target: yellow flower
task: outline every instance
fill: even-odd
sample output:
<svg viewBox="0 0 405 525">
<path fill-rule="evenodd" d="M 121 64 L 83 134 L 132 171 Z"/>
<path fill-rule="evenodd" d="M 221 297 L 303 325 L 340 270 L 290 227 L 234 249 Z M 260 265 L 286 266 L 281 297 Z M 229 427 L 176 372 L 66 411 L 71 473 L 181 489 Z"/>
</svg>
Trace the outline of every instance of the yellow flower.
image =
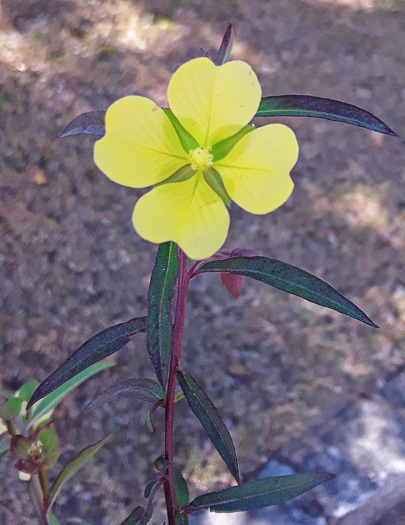
<svg viewBox="0 0 405 525">
<path fill-rule="evenodd" d="M 141 237 L 155 243 L 174 241 L 193 259 L 205 259 L 220 249 L 226 238 L 229 226 L 229 214 L 226 207 L 229 197 L 249 213 L 266 214 L 281 206 L 291 194 L 294 185 L 289 174 L 298 159 L 298 147 L 294 132 L 284 125 L 274 124 L 255 129 L 247 126 L 257 111 L 261 97 L 261 87 L 253 70 L 246 62 L 232 61 L 218 67 L 206 58 L 199 58 L 185 63 L 174 74 L 167 89 L 170 111 L 161 109 L 151 100 L 138 96 L 126 97 L 115 102 L 108 110 L 106 116 L 106 135 L 95 144 L 94 158 L 97 165 L 111 180 L 126 186 L 140 188 L 156 185 L 151 191 L 140 198 L 133 213 L 134 227 Z"/>
</svg>

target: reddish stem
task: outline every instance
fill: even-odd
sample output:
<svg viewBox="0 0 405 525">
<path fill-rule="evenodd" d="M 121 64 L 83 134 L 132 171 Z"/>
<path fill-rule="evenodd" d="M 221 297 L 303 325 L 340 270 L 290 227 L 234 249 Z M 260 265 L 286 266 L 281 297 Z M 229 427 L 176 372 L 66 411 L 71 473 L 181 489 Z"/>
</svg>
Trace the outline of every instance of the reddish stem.
<svg viewBox="0 0 405 525">
<path fill-rule="evenodd" d="M 168 518 L 168 525 L 176 525 L 177 512 L 173 474 L 174 444 L 174 424 L 175 398 L 177 382 L 177 378 L 176 374 L 179 367 L 181 353 L 181 349 L 185 318 L 185 307 L 190 277 L 187 271 L 187 257 L 182 250 L 178 246 L 178 255 L 179 271 L 177 281 L 177 285 L 175 315 L 171 345 L 171 353 L 166 398 L 165 425 L 165 458 L 168 464 L 167 469 L 167 479 L 164 486 Z"/>
</svg>

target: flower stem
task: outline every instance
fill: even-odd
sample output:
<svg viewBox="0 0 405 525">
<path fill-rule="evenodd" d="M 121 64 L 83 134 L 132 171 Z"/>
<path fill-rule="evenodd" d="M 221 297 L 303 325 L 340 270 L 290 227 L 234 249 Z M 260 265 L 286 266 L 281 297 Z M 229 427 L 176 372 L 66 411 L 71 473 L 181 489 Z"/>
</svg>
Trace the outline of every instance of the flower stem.
<svg viewBox="0 0 405 525">
<path fill-rule="evenodd" d="M 182 339 L 184 327 L 185 315 L 185 307 L 189 283 L 189 275 L 187 271 L 187 257 L 182 250 L 178 246 L 178 251 L 179 271 L 177 279 L 177 284 L 175 314 L 172 336 L 171 347 L 171 353 L 166 398 L 165 425 L 165 458 L 167 462 L 167 479 L 164 486 L 168 519 L 168 525 L 176 525 L 177 512 L 173 474 L 174 444 L 174 424 L 175 398 L 177 382 L 177 378 L 176 374 L 179 367 L 181 352 Z"/>
</svg>

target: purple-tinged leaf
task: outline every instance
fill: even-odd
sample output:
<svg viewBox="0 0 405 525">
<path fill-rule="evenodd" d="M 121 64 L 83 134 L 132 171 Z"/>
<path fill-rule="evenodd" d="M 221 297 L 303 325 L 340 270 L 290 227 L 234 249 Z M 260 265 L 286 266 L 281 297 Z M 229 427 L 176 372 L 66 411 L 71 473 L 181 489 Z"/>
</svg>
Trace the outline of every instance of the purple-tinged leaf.
<svg viewBox="0 0 405 525">
<path fill-rule="evenodd" d="M 149 379 L 140 379 L 133 378 L 124 380 L 112 386 L 97 396 L 84 408 L 79 416 L 79 418 L 87 414 L 91 411 L 108 402 L 116 398 L 122 397 L 129 398 L 133 397 L 147 402 L 154 403 L 162 398 L 165 399 L 165 394 L 159 384 Z"/>
<path fill-rule="evenodd" d="M 281 95 L 279 96 L 271 96 L 262 98 L 257 112 L 255 116 L 260 117 L 286 116 L 301 117 L 312 117 L 326 119 L 366 128 L 384 134 L 394 136 L 398 136 L 395 132 L 390 129 L 386 124 L 371 113 L 354 105 L 336 100 L 306 95 Z"/>
<path fill-rule="evenodd" d="M 50 508 L 56 500 L 63 485 L 83 467 L 110 438 L 110 435 L 100 441 L 82 450 L 77 457 L 68 463 L 62 470 L 57 477 L 50 491 L 49 508 Z"/>
<path fill-rule="evenodd" d="M 268 478 L 247 483 L 240 487 L 234 487 L 217 492 L 206 493 L 194 499 L 188 508 L 194 507 L 196 511 L 205 508 L 209 508 L 211 512 L 237 512 L 258 509 L 278 504 L 296 497 L 320 484 L 332 479 L 336 476 L 328 473 L 315 473 L 310 473 Z"/>
<path fill-rule="evenodd" d="M 238 462 L 233 442 L 230 434 L 217 409 L 211 400 L 202 388 L 189 373 L 177 372 L 177 378 L 191 409 L 199 420 L 202 426 L 238 484 L 241 485 Z"/>
<path fill-rule="evenodd" d="M 167 379 L 171 345 L 172 325 L 172 303 L 178 271 L 178 260 L 176 244 L 172 242 L 167 242 L 160 245 L 157 255 L 155 265 L 152 272 L 148 296 L 147 346 L 149 355 L 155 370 L 156 375 L 160 383 L 164 388 Z"/>
<path fill-rule="evenodd" d="M 208 262 L 199 267 L 196 273 L 214 272 L 218 273 L 227 272 L 252 278 L 289 293 L 298 296 L 316 304 L 332 309 L 362 322 L 373 327 L 378 327 L 368 317 L 365 313 L 326 282 L 303 270 L 277 260 L 264 257 L 232 257 L 227 259 Z"/>
<path fill-rule="evenodd" d="M 73 119 L 63 130 L 58 136 L 58 139 L 79 134 L 86 134 L 101 137 L 105 135 L 105 117 L 106 111 L 102 110 L 95 110 L 97 111 L 86 112 Z"/>
<path fill-rule="evenodd" d="M 47 378 L 43 381 L 34 393 L 27 406 L 27 410 L 36 402 L 49 394 L 66 382 L 90 366 L 114 353 L 122 348 L 129 342 L 131 337 L 137 333 L 145 331 L 146 327 L 146 317 L 132 319 L 126 323 L 122 323 L 106 329 L 94 336 L 86 342 L 78 349 L 59 367 Z"/>
<path fill-rule="evenodd" d="M 221 281 L 226 289 L 235 299 L 239 298 L 242 292 L 243 284 L 243 278 L 241 275 L 237 275 L 226 272 L 220 274 Z"/>
<path fill-rule="evenodd" d="M 143 514 L 145 510 L 142 506 L 137 506 L 131 513 L 121 524 L 122 525 L 135 525 L 139 524 L 139 521 L 143 515 Z"/>
<path fill-rule="evenodd" d="M 218 66 L 222 65 L 229 61 L 232 50 L 234 37 L 232 24 L 229 24 L 226 30 L 220 47 L 218 53 L 215 63 Z"/>
</svg>

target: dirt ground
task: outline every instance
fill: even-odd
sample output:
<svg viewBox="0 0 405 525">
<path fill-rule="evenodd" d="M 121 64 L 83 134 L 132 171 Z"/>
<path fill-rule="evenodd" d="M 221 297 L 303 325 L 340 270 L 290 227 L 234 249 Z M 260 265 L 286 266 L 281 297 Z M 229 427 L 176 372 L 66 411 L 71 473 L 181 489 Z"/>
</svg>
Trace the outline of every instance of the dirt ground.
<svg viewBox="0 0 405 525">
<path fill-rule="evenodd" d="M 270 460 L 288 464 L 294 471 L 329 470 L 338 475 L 328 490 L 315 492 L 316 517 L 290 514 L 286 523 L 333 523 L 363 503 L 362 493 L 378 494 L 388 477 L 405 473 L 405 225 L 405 117 L 405 2 L 401 0 L 221 0 L 192 1 L 68 0 L 1 0 L 0 5 L 0 222 L 1 334 L 1 393 L 13 392 L 31 377 L 41 381 L 84 341 L 107 326 L 145 314 L 146 296 L 156 247 L 140 239 L 133 231 L 130 218 L 135 201 L 144 192 L 116 186 L 97 170 L 92 159 L 93 137 L 73 137 L 59 141 L 54 138 L 73 117 L 88 110 L 104 109 L 123 95 L 141 94 L 165 105 L 165 90 L 175 66 L 200 55 L 200 48 L 215 53 L 227 24 L 233 22 L 237 36 L 232 57 L 249 61 L 259 76 L 264 94 L 304 93 L 343 100 L 372 111 L 400 135 L 398 139 L 351 126 L 314 119 L 277 119 L 293 127 L 300 145 L 300 159 L 293 173 L 296 189 L 286 205 L 268 216 L 251 216 L 234 205 L 231 214 L 232 223 L 226 247 L 245 247 L 300 267 L 323 278 L 355 302 L 380 326 L 379 330 L 246 279 L 242 297 L 236 301 L 221 288 L 218 275 L 197 279 L 190 293 L 183 366 L 201 382 L 222 413 L 235 441 L 244 480 L 252 479 Z M 157 431 L 151 438 L 142 422 L 148 406 L 125 399 L 78 422 L 72 420 L 101 387 L 129 377 L 153 377 L 142 334 L 117 355 L 117 365 L 84 384 L 59 407 L 54 417 L 63 444 L 60 465 L 80 449 L 112 432 L 112 438 L 91 463 L 66 486 L 54 511 L 61 523 L 118 524 L 143 500 L 142 489 L 153 476 L 153 460 L 162 453 L 162 413 L 156 417 Z M 185 404 L 178 403 L 176 457 L 194 493 L 231 485 L 230 475 Z M 34 522 L 24 482 L 18 480 L 11 458 L 4 457 L 0 464 L 0 523 L 22 525 Z M 405 524 L 399 500 L 374 514 L 373 523 Z M 369 464 L 379 450 L 356 457 L 354 452 L 369 442 L 395 459 Z M 365 473 L 371 484 L 342 503 L 342 494 Z M 342 445 L 352 454 L 342 462 L 328 463 L 325 458 L 343 454 Z M 367 429 L 371 421 L 382 421 L 378 435 Z M 397 429 L 395 446 L 388 436 Z"/>
</svg>

